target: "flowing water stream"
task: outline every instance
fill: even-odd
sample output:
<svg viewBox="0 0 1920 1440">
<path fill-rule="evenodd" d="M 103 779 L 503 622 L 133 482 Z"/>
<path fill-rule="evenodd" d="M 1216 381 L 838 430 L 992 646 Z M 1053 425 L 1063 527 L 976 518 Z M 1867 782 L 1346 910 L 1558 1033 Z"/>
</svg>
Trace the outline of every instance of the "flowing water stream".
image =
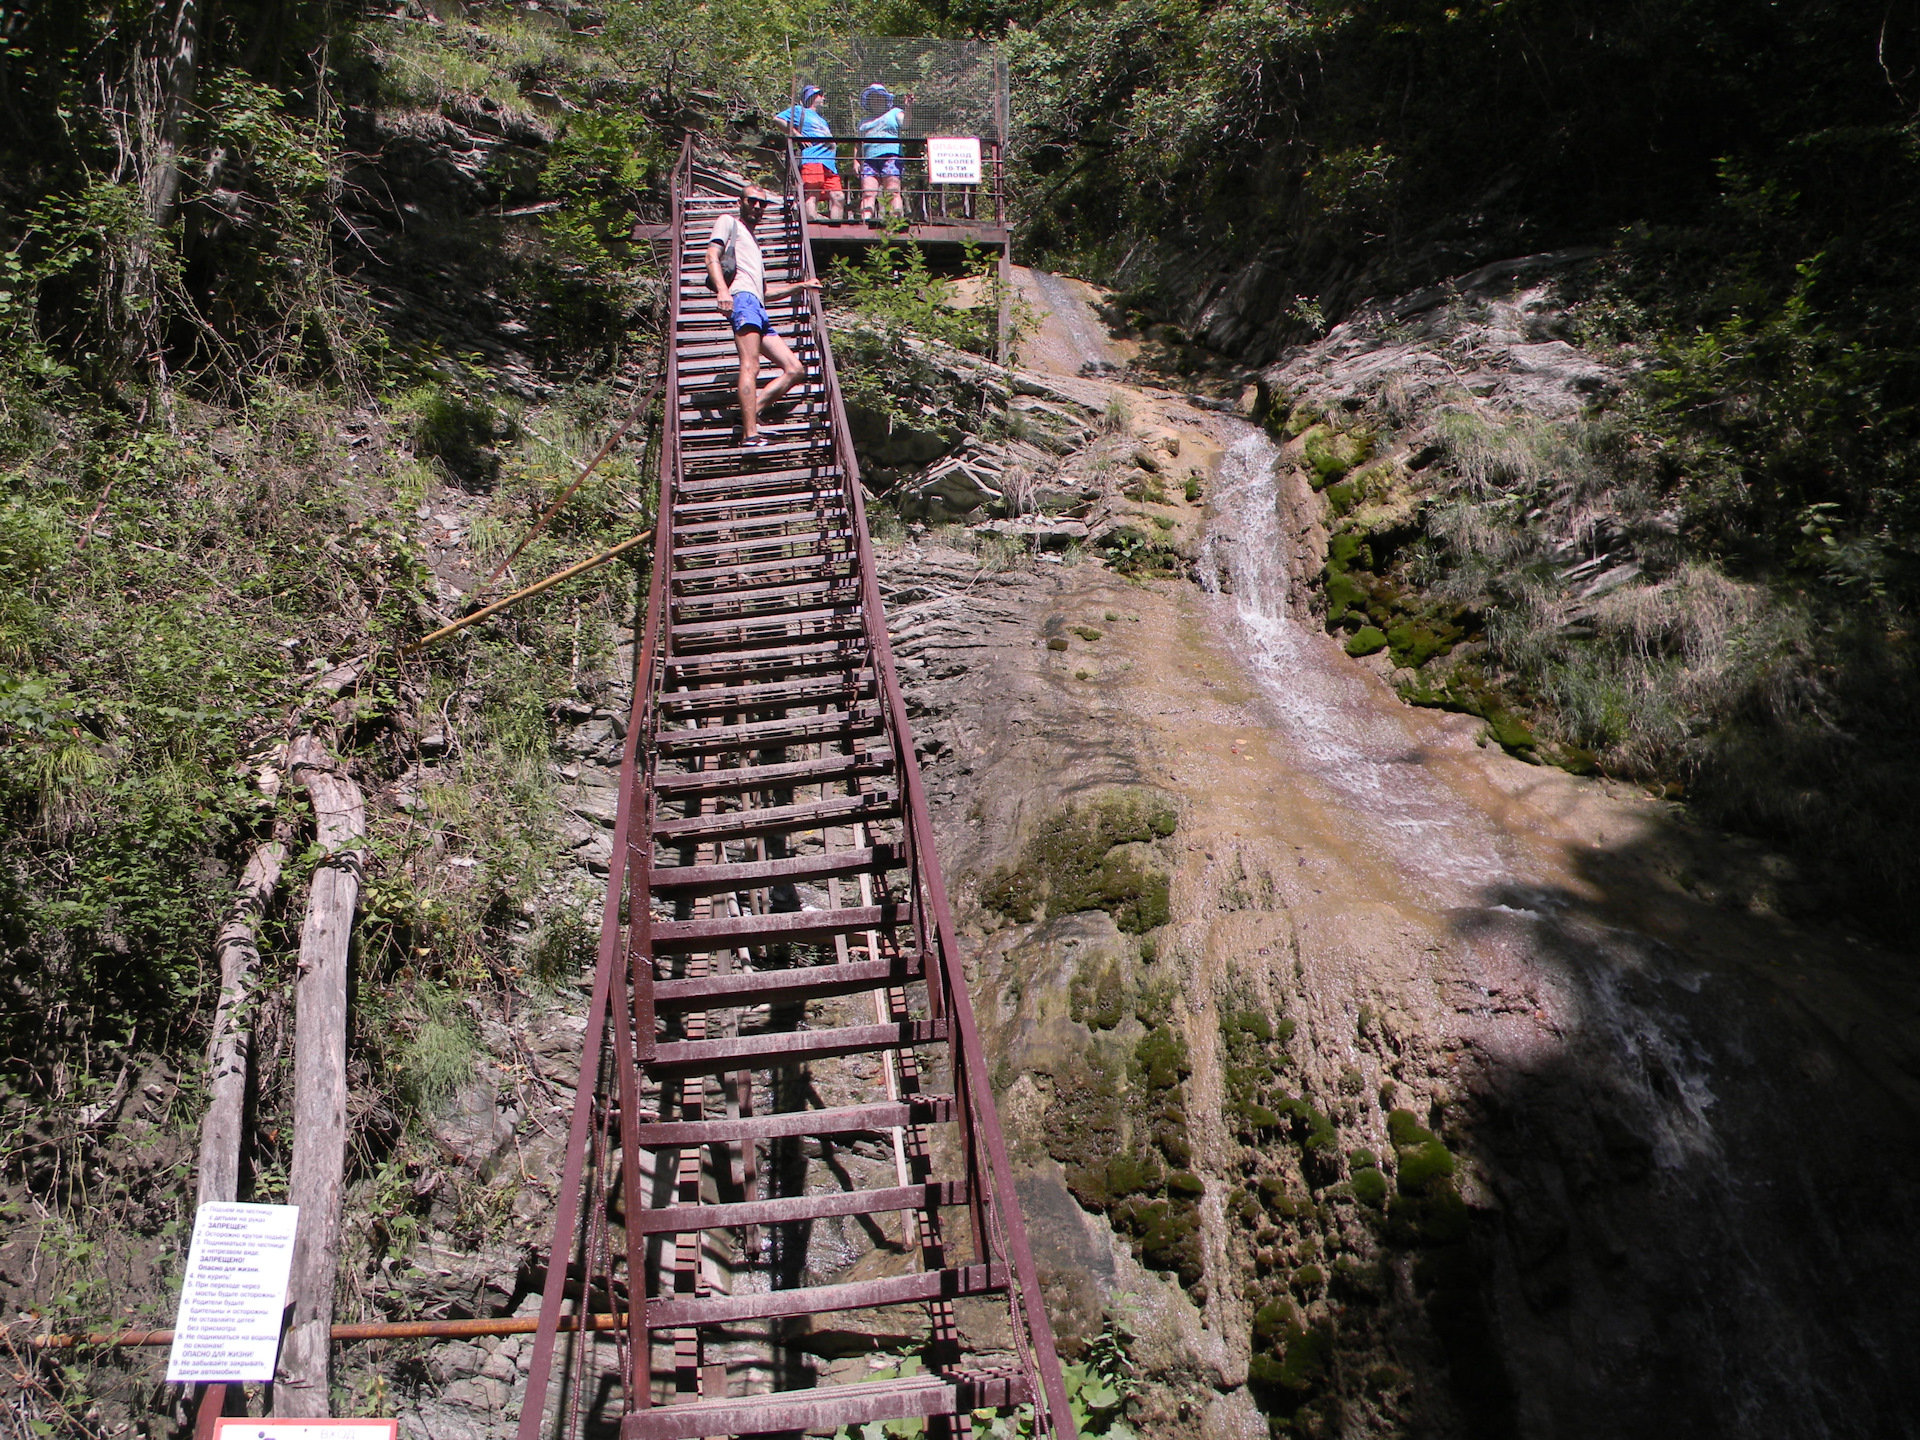
<svg viewBox="0 0 1920 1440">
<path fill-rule="evenodd" d="M 1277 474 L 1278 449 L 1264 433 L 1250 427 L 1225 454 L 1213 489 L 1211 520 L 1203 540 L 1200 569 L 1204 586 L 1216 597 L 1220 621 L 1232 632 L 1277 721 L 1274 737 L 1291 765 L 1320 783 L 1387 847 L 1397 865 L 1428 894 L 1436 884 L 1445 885 L 1447 903 L 1471 903 L 1476 894 L 1512 879 L 1511 839 L 1452 794 L 1427 767 L 1432 757 L 1362 671 L 1351 664 L 1329 636 L 1289 614 L 1288 598 L 1297 579 L 1287 571 Z"/>
</svg>

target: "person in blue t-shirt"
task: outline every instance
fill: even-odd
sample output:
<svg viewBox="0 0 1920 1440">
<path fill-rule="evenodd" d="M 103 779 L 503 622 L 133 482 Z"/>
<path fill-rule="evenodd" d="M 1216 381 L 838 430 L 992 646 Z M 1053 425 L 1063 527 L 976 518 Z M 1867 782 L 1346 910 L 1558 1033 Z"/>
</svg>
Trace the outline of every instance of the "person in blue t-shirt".
<svg viewBox="0 0 1920 1440">
<path fill-rule="evenodd" d="M 873 83 L 862 94 L 862 105 L 868 115 L 858 123 L 858 132 L 862 139 L 860 166 L 862 189 L 861 213 L 864 219 L 872 221 L 878 218 L 879 194 L 884 187 L 887 207 L 895 214 L 902 214 L 901 178 L 903 171 L 902 148 L 898 142 L 904 125 L 910 122 L 913 95 L 903 94 L 896 100 L 883 84 Z"/>
<path fill-rule="evenodd" d="M 803 145 L 801 172 L 807 215 L 816 221 L 830 217 L 833 222 L 843 221 L 845 213 L 844 186 L 837 167 L 837 150 L 833 144 L 816 139 Z M 818 86 L 808 85 L 803 88 L 800 102 L 775 116 L 776 121 L 787 135 L 794 138 L 831 137 L 833 127 L 820 110 L 823 93 Z M 824 196 L 828 206 L 828 217 L 822 217 L 819 205 Z"/>
</svg>

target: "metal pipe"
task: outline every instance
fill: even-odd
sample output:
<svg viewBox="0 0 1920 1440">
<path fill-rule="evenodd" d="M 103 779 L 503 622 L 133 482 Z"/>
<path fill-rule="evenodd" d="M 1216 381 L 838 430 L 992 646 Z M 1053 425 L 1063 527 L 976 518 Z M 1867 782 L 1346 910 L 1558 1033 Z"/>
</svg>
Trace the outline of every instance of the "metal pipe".
<svg viewBox="0 0 1920 1440">
<path fill-rule="evenodd" d="M 414 1339 L 437 1340 L 503 1336 L 532 1333 L 538 1329 L 539 1317 L 503 1317 L 436 1321 L 335 1323 L 330 1330 L 330 1341 L 352 1341 Z M 175 1332 L 169 1328 L 108 1333 L 72 1333 L 30 1337 L 28 1348 L 42 1351 L 87 1348 L 153 1347 L 172 1344 Z M 625 1324 L 626 1315 L 600 1314 L 584 1317 L 588 1331 L 611 1330 Z M 582 1329 L 580 1316 L 560 1317 L 557 1328 L 564 1333 Z"/>
<path fill-rule="evenodd" d="M 401 653 L 414 653 L 443 638 L 480 621 L 521 600 L 542 592 L 561 582 L 605 563 L 650 539 L 655 531 L 649 529 L 596 556 L 547 577 L 403 647 Z"/>
</svg>

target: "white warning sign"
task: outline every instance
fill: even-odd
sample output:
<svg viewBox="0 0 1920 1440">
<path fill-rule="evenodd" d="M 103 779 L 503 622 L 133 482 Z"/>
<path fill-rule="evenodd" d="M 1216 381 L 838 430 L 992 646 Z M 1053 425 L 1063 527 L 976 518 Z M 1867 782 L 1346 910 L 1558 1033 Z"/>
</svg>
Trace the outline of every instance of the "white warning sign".
<svg viewBox="0 0 1920 1440">
<path fill-rule="evenodd" d="M 228 1382 L 273 1380 L 298 1216 L 296 1206 L 211 1202 L 197 1212 L 166 1377 L 169 1382 Z"/>
<path fill-rule="evenodd" d="M 975 137 L 930 137 L 927 141 L 929 183 L 976 185 L 982 183 L 982 163 L 980 140 Z"/>
</svg>

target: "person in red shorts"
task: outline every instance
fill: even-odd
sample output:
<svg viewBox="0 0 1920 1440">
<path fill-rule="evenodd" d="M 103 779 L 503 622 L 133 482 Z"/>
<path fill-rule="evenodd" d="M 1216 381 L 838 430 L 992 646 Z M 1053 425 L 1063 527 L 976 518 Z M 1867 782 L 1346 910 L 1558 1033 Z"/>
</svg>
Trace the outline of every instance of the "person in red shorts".
<svg viewBox="0 0 1920 1440">
<path fill-rule="evenodd" d="M 819 112 L 824 93 L 817 86 L 809 85 L 802 90 L 800 103 L 776 115 L 775 120 L 789 136 L 807 141 L 803 146 L 801 172 L 808 217 L 814 220 L 828 218 L 835 223 L 843 220 L 845 213 L 844 187 L 837 165 L 837 151 L 832 142 L 818 138 L 832 136 L 831 123 Z M 819 205 L 824 197 L 828 207 L 828 216 L 822 217 Z"/>
</svg>

